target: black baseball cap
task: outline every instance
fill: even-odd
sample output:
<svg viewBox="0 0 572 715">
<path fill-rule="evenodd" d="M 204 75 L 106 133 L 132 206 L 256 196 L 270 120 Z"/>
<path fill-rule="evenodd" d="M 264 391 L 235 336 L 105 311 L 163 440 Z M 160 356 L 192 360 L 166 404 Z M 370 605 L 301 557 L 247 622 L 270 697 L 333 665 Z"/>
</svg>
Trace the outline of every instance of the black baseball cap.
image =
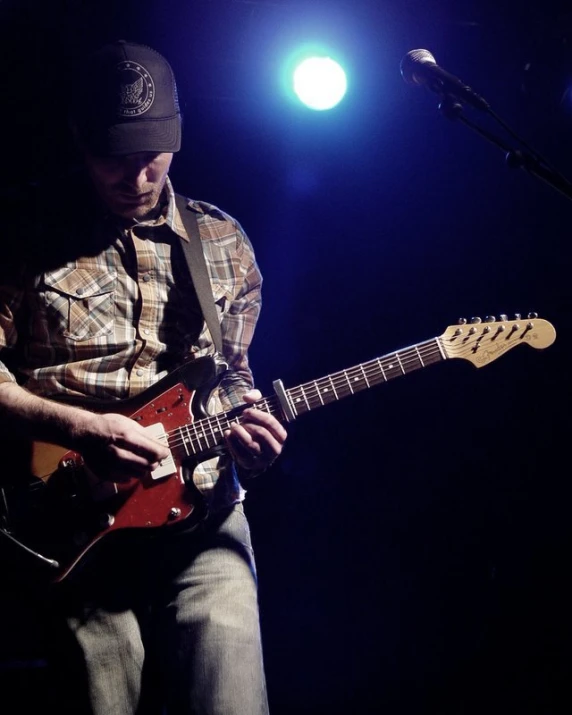
<svg viewBox="0 0 572 715">
<path fill-rule="evenodd" d="M 119 156 L 139 152 L 178 152 L 181 145 L 181 120 L 175 79 L 171 66 L 161 54 L 147 46 L 122 40 L 103 46 L 78 65 L 72 96 L 71 115 L 83 142 L 92 153 L 103 156 Z"/>
</svg>

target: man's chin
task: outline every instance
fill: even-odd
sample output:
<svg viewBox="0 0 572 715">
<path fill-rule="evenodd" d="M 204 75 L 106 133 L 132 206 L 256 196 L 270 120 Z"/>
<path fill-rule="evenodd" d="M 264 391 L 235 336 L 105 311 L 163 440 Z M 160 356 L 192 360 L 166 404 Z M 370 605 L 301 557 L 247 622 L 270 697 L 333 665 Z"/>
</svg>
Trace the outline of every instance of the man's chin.
<svg viewBox="0 0 572 715">
<path fill-rule="evenodd" d="M 131 220 L 142 221 L 146 219 L 152 211 L 153 207 L 146 207 L 144 208 L 140 208 L 133 210 L 128 211 L 128 210 L 122 212 L 118 214 L 122 218 Z"/>
<path fill-rule="evenodd" d="M 153 195 L 139 200 L 123 200 L 114 202 L 113 213 L 125 219 L 132 219 L 140 221 L 146 218 L 150 212 L 154 209 L 157 203 L 157 199 Z"/>
</svg>

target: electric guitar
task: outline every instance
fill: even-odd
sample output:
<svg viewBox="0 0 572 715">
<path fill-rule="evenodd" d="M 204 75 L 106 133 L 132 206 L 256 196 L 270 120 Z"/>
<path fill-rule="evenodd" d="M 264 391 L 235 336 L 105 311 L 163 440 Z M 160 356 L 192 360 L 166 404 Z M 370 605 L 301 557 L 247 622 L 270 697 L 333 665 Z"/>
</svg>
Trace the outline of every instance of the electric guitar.
<svg viewBox="0 0 572 715">
<path fill-rule="evenodd" d="M 240 422 L 243 408 L 211 415 L 206 410 L 208 399 L 221 376 L 222 368 L 213 357 L 202 357 L 181 367 L 138 396 L 121 402 L 82 404 L 98 413 L 119 412 L 134 419 L 169 447 L 170 455 L 157 469 L 144 478 L 137 477 L 121 483 L 98 480 L 87 468 L 80 454 L 52 444 L 38 442 L 12 445 L 9 459 L 4 461 L 8 476 L 0 491 L 3 507 L 1 536 L 43 565 L 52 583 L 62 581 L 84 558 L 94 545 L 114 532 L 130 529 L 141 530 L 198 522 L 204 514 L 198 489 L 184 475 L 192 473 L 192 466 L 224 450 L 224 432 L 235 422 Z M 487 365 L 520 344 L 543 350 L 554 342 L 556 334 L 554 326 L 533 314 L 527 317 L 474 319 L 451 326 L 440 336 L 289 389 L 278 379 L 273 384 L 274 394 L 257 402 L 255 406 L 272 414 L 281 422 L 288 422 L 307 412 L 419 369 L 450 359 L 465 359 L 477 367 Z"/>
</svg>

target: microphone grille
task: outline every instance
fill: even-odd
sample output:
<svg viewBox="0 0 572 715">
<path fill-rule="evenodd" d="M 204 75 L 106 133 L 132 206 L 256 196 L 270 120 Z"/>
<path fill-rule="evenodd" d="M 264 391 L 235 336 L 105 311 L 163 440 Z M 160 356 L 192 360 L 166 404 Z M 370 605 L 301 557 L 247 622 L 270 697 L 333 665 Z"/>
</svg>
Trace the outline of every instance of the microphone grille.
<svg viewBox="0 0 572 715">
<path fill-rule="evenodd" d="M 433 55 L 427 49 L 415 49 L 408 52 L 401 61 L 400 69 L 403 78 L 408 84 L 420 84 L 415 76 L 415 69 L 421 64 L 436 64 L 436 61 Z"/>
</svg>

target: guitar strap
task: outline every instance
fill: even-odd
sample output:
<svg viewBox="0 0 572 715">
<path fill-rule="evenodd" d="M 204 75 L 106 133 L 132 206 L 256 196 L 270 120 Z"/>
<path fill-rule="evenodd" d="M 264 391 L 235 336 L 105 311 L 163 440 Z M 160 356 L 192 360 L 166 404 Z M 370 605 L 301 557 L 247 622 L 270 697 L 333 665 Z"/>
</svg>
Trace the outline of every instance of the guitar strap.
<svg viewBox="0 0 572 715">
<path fill-rule="evenodd" d="M 203 316 L 211 334 L 217 352 L 222 355 L 222 338 L 220 325 L 215 305 L 207 267 L 201 240 L 196 212 L 189 209 L 187 200 L 179 194 L 175 194 L 175 201 L 183 222 L 189 241 L 181 240 L 182 247 Z"/>
</svg>

